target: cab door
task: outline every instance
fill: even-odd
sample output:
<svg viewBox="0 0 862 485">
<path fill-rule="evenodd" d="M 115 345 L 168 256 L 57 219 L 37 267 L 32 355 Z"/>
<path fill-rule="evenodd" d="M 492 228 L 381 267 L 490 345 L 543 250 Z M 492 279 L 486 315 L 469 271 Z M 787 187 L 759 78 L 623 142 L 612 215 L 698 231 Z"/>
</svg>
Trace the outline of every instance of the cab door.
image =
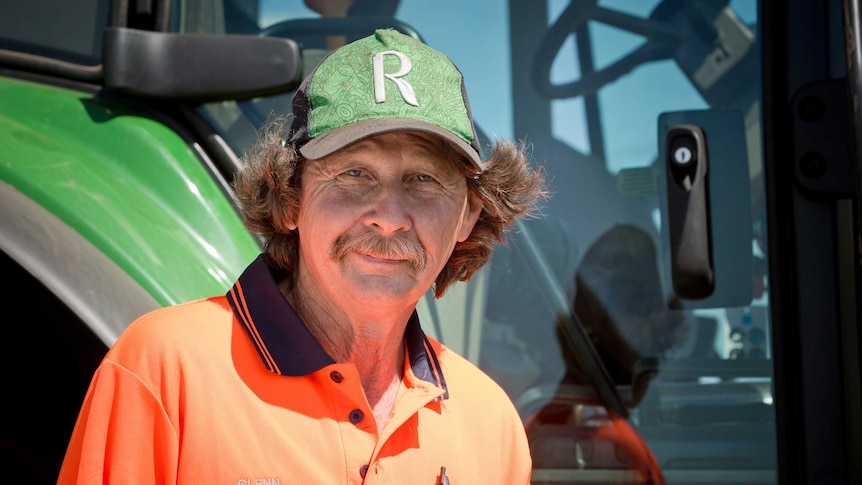
<svg viewBox="0 0 862 485">
<path fill-rule="evenodd" d="M 674 2 L 511 2 L 514 133 L 531 141 L 535 158 L 551 175 L 553 195 L 542 220 L 525 223 L 512 253 L 525 252 L 507 260 L 505 251 L 490 269 L 509 278 L 491 278 L 490 295 L 506 295 L 489 306 L 493 324 L 512 327 L 529 349 L 551 341 L 541 356 L 542 381 L 516 393 L 527 424 L 535 459 L 534 483 L 648 481 L 650 475 L 625 475 L 639 459 L 622 434 L 597 432 L 620 416 L 632 426 L 667 483 L 787 483 L 800 476 L 808 483 L 859 481 L 860 431 L 859 378 L 857 193 L 851 95 L 845 72 L 844 17 L 840 2 L 762 2 L 739 0 Z M 552 339 L 535 329 L 537 314 L 554 322 Z M 538 295 L 551 286 L 566 304 Z M 531 277 L 510 277 L 522 270 Z"/>
</svg>

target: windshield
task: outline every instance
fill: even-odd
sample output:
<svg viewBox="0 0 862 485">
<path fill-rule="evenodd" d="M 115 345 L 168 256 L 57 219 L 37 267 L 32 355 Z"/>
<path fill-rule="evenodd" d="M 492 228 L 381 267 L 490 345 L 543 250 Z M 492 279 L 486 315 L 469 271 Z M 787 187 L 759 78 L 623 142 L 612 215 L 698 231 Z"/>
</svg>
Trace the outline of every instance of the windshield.
<svg viewBox="0 0 862 485">
<path fill-rule="evenodd" d="M 600 433 L 614 415 L 622 415 L 645 442 L 668 483 L 773 483 L 777 481 L 767 272 L 761 147 L 758 3 L 753 0 L 719 1 L 581 1 L 470 0 L 356 2 L 349 8 L 339 2 L 225 1 L 224 11 L 192 14 L 197 2 L 177 3 L 174 25 L 176 31 L 212 31 L 292 37 L 302 42 L 307 70 L 332 47 L 381 27 L 399 28 L 449 55 L 464 73 L 473 114 L 486 146 L 501 136 L 527 141 L 535 163 L 547 170 L 553 194 L 539 219 L 522 223 L 479 275 L 439 301 L 429 297 L 419 307 L 424 330 L 474 362 L 503 386 L 517 406 L 527 427 L 534 461 L 534 483 L 636 483 L 635 459 L 620 450 L 621 436 Z M 271 116 L 288 112 L 292 92 L 277 97 L 207 105 L 200 109 L 240 156 L 251 146 L 256 130 Z M 708 238 L 701 253 L 688 260 L 688 219 L 680 214 L 680 196 L 685 207 L 704 207 Z"/>
</svg>

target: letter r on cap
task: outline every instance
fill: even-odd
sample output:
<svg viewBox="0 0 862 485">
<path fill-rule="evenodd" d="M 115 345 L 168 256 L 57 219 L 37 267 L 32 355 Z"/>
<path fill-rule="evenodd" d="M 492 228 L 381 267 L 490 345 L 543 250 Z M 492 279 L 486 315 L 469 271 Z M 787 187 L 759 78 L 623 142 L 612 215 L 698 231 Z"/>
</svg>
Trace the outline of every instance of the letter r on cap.
<svg viewBox="0 0 862 485">
<path fill-rule="evenodd" d="M 400 52 L 391 50 L 377 53 L 373 56 L 373 80 L 374 86 L 375 102 L 380 103 L 385 102 L 386 96 L 384 83 L 385 79 L 389 79 L 395 83 L 404 101 L 413 106 L 419 106 L 415 94 L 413 87 L 406 80 L 400 79 L 412 70 L 412 61 L 404 54 Z M 385 54 L 395 55 L 400 61 L 400 67 L 397 72 L 390 74 L 385 74 L 383 61 Z"/>
</svg>

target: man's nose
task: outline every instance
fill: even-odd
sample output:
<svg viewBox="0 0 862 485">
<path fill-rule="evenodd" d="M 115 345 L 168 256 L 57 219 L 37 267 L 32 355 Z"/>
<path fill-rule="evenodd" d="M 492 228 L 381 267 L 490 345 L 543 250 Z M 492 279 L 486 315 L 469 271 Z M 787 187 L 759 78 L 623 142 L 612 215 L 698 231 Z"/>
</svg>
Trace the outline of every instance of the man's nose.
<svg viewBox="0 0 862 485">
<path fill-rule="evenodd" d="M 412 227 L 411 208 L 407 190 L 400 182 L 389 181 L 381 184 L 374 190 L 368 209 L 364 216 L 365 225 L 373 226 L 385 233 L 391 233 L 408 230 Z"/>
</svg>

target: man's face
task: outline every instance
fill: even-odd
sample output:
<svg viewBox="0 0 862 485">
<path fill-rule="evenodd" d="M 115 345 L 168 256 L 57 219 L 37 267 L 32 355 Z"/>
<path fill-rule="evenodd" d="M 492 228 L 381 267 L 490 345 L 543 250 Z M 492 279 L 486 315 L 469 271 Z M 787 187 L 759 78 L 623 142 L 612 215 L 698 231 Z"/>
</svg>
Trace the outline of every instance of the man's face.
<svg viewBox="0 0 862 485">
<path fill-rule="evenodd" d="M 405 132 L 394 132 L 373 137 L 321 159 L 308 161 L 303 169 L 301 204 L 297 224 L 300 236 L 300 256 L 297 289 L 305 295 L 324 299 L 349 312 L 359 309 L 409 311 L 431 286 L 448 259 L 457 241 L 463 241 L 469 236 L 481 210 L 481 203 L 477 197 L 469 195 L 466 178 L 436 140 Z"/>
</svg>

